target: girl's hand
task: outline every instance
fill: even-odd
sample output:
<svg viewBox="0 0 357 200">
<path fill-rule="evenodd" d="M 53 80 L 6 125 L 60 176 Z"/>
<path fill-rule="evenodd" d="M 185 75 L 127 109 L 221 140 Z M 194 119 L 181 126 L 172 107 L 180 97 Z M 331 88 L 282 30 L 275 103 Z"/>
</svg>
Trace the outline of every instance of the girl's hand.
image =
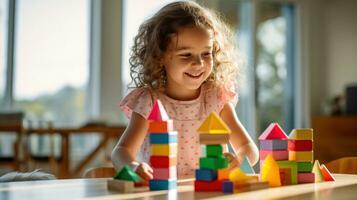
<svg viewBox="0 0 357 200">
<path fill-rule="evenodd" d="M 240 166 L 240 164 L 239 160 L 236 155 L 233 154 L 228 152 L 226 152 L 225 151 L 224 156 L 226 156 L 229 162 L 229 169 L 231 170 L 235 168 Z"/>
<path fill-rule="evenodd" d="M 136 168 L 135 172 L 141 177 L 142 181 L 143 184 L 148 185 L 149 180 L 153 179 L 153 170 L 148 164 L 143 162 L 144 163 L 140 163 L 138 167 Z"/>
</svg>

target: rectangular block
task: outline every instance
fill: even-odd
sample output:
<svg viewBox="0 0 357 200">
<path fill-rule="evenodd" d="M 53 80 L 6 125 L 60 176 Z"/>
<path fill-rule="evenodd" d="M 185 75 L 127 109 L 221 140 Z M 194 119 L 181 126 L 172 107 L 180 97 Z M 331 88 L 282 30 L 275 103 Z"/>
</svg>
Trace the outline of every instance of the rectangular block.
<svg viewBox="0 0 357 200">
<path fill-rule="evenodd" d="M 260 149 L 263 150 L 287 150 L 288 144 L 288 140 L 260 140 Z"/>
<path fill-rule="evenodd" d="M 315 174 L 313 173 L 298 173 L 298 182 L 299 184 L 308 183 L 314 183 L 315 181 Z"/>
<path fill-rule="evenodd" d="M 268 156 L 267 155 L 271 154 L 275 161 L 276 160 L 288 160 L 289 156 L 288 151 L 286 150 L 273 150 L 275 151 L 269 150 L 260 150 L 260 159 L 262 160 L 266 160 L 264 159 Z"/>
<path fill-rule="evenodd" d="M 176 179 L 170 180 L 157 180 L 153 179 L 149 181 L 149 186 L 150 190 L 168 190 L 177 188 L 177 181 Z"/>
<path fill-rule="evenodd" d="M 234 186 L 233 182 L 229 181 L 223 181 L 222 184 L 222 192 L 225 193 L 233 193 L 234 191 Z"/>
<path fill-rule="evenodd" d="M 222 189 L 222 181 L 197 181 L 197 179 L 194 183 L 194 187 L 196 192 L 203 191 L 210 192 L 219 191 L 219 193 Z"/>
<path fill-rule="evenodd" d="M 311 172 L 313 167 L 313 163 L 311 162 L 297 162 L 298 170 L 298 172 Z"/>
<path fill-rule="evenodd" d="M 289 137 L 289 139 L 294 140 L 313 140 L 313 129 L 309 128 L 304 128 L 306 129 L 293 129 L 290 134 Z"/>
<path fill-rule="evenodd" d="M 268 182 L 247 182 L 245 183 L 236 184 L 235 182 L 235 187 L 237 192 L 242 192 L 253 191 L 263 189 L 269 188 L 269 186 Z"/>
<path fill-rule="evenodd" d="M 285 185 L 296 184 L 298 183 L 297 178 L 298 171 L 297 164 L 295 161 L 289 161 L 286 160 L 282 161 L 277 161 L 278 167 L 279 165 L 279 170 L 285 173 L 285 178 L 284 182 L 287 184 Z M 287 169 L 289 170 L 286 170 Z"/>
<path fill-rule="evenodd" d="M 227 144 L 229 141 L 230 135 L 228 134 L 200 134 L 199 136 L 200 144 Z"/>
<path fill-rule="evenodd" d="M 108 190 L 112 190 L 117 191 L 124 193 L 129 193 L 134 191 L 134 182 L 130 181 L 119 180 L 113 179 L 109 179 L 107 182 L 107 186 Z"/>
<path fill-rule="evenodd" d="M 150 121 L 149 124 L 148 132 L 151 133 L 166 133 L 174 131 L 173 122 L 173 120 L 169 120 L 167 121 Z"/>
<path fill-rule="evenodd" d="M 217 175 L 218 173 L 217 179 L 220 180 L 229 180 L 229 178 L 230 170 L 226 168 L 227 169 L 221 169 L 217 170 Z"/>
<path fill-rule="evenodd" d="M 312 151 L 313 149 L 313 141 L 311 140 L 289 140 L 288 143 L 288 150 L 295 151 Z"/>
<path fill-rule="evenodd" d="M 164 156 L 177 155 L 177 143 L 174 143 L 170 144 L 152 144 L 151 147 L 151 155 L 158 156 Z"/>
<path fill-rule="evenodd" d="M 177 179 L 177 173 L 176 166 L 171 166 L 173 167 L 165 168 L 153 168 L 153 179 L 159 180 L 176 179 Z"/>
<path fill-rule="evenodd" d="M 216 145 L 206 145 L 206 156 L 209 157 L 222 157 L 223 153 L 223 149 L 222 145 L 218 144 Z"/>
<path fill-rule="evenodd" d="M 313 162 L 313 151 L 289 151 L 289 160 L 294 160 L 298 162 Z"/>
<path fill-rule="evenodd" d="M 196 169 L 195 174 L 195 176 L 196 180 L 201 181 L 212 181 L 217 180 L 217 172 L 216 170 L 206 169 Z"/>
<path fill-rule="evenodd" d="M 177 164 L 177 157 L 175 156 L 151 156 L 150 159 L 150 165 L 155 168 L 166 168 L 172 166 L 176 166 Z"/>
<path fill-rule="evenodd" d="M 168 132 L 167 134 L 161 133 L 150 133 L 149 138 L 150 136 L 150 143 L 153 144 L 164 144 L 173 143 L 177 143 L 177 132 L 175 131 L 171 131 L 173 132 Z"/>
<path fill-rule="evenodd" d="M 203 169 L 212 169 L 214 170 L 226 168 L 228 167 L 228 159 L 226 157 L 214 158 L 205 157 L 201 157 L 200 160 L 200 168 Z"/>
</svg>

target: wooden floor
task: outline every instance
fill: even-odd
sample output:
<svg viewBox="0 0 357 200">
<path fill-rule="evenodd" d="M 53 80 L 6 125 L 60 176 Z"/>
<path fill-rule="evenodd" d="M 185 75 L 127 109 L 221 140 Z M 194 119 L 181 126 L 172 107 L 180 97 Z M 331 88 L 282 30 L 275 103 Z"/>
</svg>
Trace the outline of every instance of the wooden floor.
<svg viewBox="0 0 357 200">
<path fill-rule="evenodd" d="M 199 199 L 286 199 L 357 199 L 357 175 L 349 175 L 335 174 L 336 182 L 328 182 L 312 184 L 305 184 L 272 188 L 251 192 L 239 193 L 226 195 L 219 192 L 193 192 L 192 180 L 181 180 L 177 190 L 165 191 L 150 191 L 146 188 L 140 190 L 135 193 L 127 194 L 120 194 L 107 190 L 106 185 L 106 179 L 73 179 L 49 181 L 16 182 L 10 183 L 0 183 L 0 200 L 10 200 L 25 199 L 29 200 L 36 199 L 95 199 L 99 200 L 114 199 L 184 199 L 184 200 Z"/>
</svg>

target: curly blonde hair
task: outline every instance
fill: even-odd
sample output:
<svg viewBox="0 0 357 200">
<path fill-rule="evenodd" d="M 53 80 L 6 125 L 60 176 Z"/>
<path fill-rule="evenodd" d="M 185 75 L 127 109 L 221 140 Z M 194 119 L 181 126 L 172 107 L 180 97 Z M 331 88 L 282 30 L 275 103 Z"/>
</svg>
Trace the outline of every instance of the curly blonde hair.
<svg viewBox="0 0 357 200">
<path fill-rule="evenodd" d="M 134 39 L 134 44 L 132 48 L 129 61 L 130 65 L 130 75 L 136 87 L 141 87 L 146 86 L 156 90 L 164 90 L 166 75 L 165 70 L 159 63 L 165 52 L 171 40 L 170 36 L 178 32 L 178 29 L 189 26 L 193 26 L 212 30 L 214 34 L 213 51 L 213 58 L 214 64 L 212 72 L 208 79 L 205 81 L 232 91 L 236 89 L 236 85 L 239 73 L 237 52 L 234 40 L 234 35 L 227 25 L 225 24 L 217 14 L 210 10 L 202 7 L 196 3 L 191 1 L 179 1 L 167 5 L 162 8 L 153 16 L 144 22 L 139 28 L 138 33 Z"/>
</svg>

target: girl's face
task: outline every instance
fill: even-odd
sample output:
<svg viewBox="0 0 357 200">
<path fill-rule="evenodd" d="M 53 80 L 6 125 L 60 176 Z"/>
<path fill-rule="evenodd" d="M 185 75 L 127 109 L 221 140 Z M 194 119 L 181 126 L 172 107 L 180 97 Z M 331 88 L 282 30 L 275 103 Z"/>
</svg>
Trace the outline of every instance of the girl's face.
<svg viewBox="0 0 357 200">
<path fill-rule="evenodd" d="M 167 78 L 166 92 L 172 94 L 174 90 L 175 96 L 180 97 L 180 93 L 183 98 L 190 96 L 188 94 L 196 94 L 202 83 L 208 78 L 212 71 L 213 65 L 213 57 L 212 53 L 213 47 L 213 33 L 211 31 L 196 27 L 187 27 L 179 29 L 178 33 L 172 36 L 170 42 L 162 60 L 162 63 L 165 67 Z"/>
</svg>

